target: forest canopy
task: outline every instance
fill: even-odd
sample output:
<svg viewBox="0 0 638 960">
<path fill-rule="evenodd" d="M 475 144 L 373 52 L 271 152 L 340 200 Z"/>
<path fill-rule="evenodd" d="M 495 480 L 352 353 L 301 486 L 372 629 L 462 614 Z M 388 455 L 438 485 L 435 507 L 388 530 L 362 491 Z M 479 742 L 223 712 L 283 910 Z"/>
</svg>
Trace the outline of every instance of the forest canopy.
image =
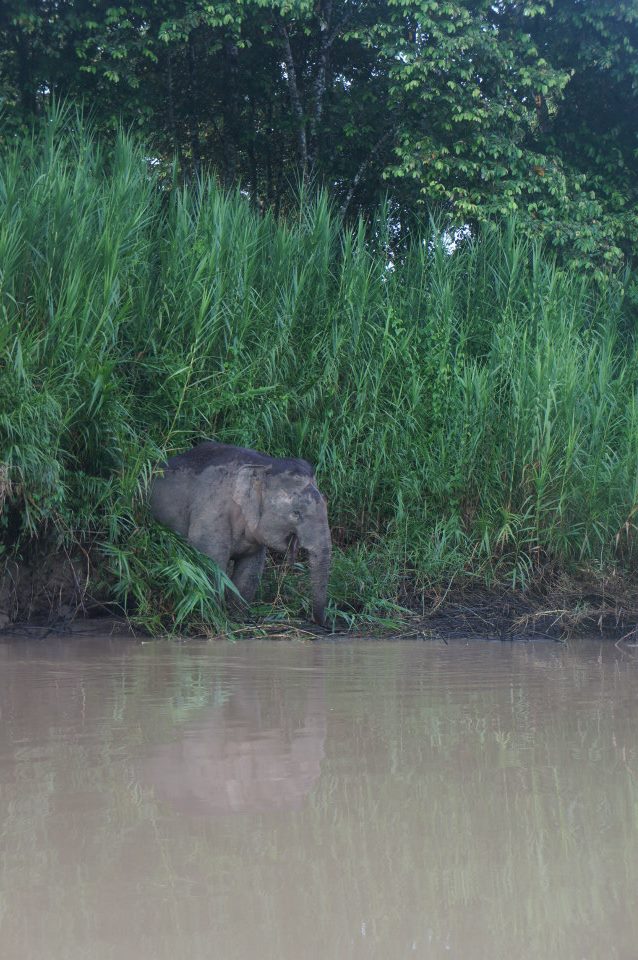
<svg viewBox="0 0 638 960">
<path fill-rule="evenodd" d="M 191 177 L 207 167 L 227 186 L 241 184 L 257 209 L 278 212 L 291 205 L 300 180 L 325 187 L 345 217 L 370 217 L 386 195 L 398 223 L 406 226 L 436 210 L 452 224 L 471 224 L 515 213 L 525 230 L 555 246 L 563 261 L 589 271 L 610 273 L 632 259 L 638 244 L 638 0 L 328 0 L 124 0 L 116 5 L 100 0 L 4 0 L 0 14 L 0 135 L 6 142 L 28 127 L 53 97 L 83 104 L 103 133 L 120 125 L 137 128 L 167 164 L 176 156 L 182 176 Z"/>
</svg>

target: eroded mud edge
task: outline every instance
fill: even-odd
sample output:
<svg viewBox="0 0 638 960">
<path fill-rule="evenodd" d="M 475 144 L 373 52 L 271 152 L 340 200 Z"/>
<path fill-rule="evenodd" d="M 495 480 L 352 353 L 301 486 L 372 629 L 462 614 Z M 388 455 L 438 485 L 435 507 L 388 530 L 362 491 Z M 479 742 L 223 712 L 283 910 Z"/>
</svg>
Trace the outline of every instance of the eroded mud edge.
<svg viewBox="0 0 638 960">
<path fill-rule="evenodd" d="M 486 639 L 511 641 L 542 640 L 557 641 L 580 635 L 594 636 L 615 641 L 638 642 L 638 574 L 584 570 L 573 573 L 544 569 L 526 590 L 515 590 L 501 583 L 489 588 L 470 580 L 445 583 L 418 590 L 405 582 L 391 621 L 355 617 L 353 625 L 338 616 L 327 633 L 301 620 L 289 618 L 283 608 L 273 607 L 271 615 L 237 624 L 222 633 L 205 627 L 199 635 L 213 640 L 231 635 L 236 638 L 261 636 L 275 639 L 356 638 Z M 69 633 L 106 631 L 120 636 L 149 637 L 135 623 L 135 618 L 109 600 L 107 583 L 95 591 L 95 580 L 81 558 L 52 553 L 31 566 L 7 563 L 0 578 L 0 638 L 5 639 L 23 636 L 59 636 Z"/>
</svg>

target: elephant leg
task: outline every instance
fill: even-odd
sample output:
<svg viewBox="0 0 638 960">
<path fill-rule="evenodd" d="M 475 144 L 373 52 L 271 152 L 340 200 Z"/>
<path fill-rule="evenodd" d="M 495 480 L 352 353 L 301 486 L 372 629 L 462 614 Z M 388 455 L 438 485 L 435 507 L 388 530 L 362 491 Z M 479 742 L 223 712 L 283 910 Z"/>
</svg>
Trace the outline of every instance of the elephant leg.
<svg viewBox="0 0 638 960">
<path fill-rule="evenodd" d="M 227 575 L 230 557 L 230 538 L 225 536 L 218 526 L 212 526 L 201 522 L 192 523 L 188 533 L 188 542 L 199 551 L 214 561 L 223 572 Z M 229 612 L 238 612 L 239 608 L 238 600 L 227 587 L 224 592 L 226 604 Z"/>
<path fill-rule="evenodd" d="M 214 561 L 225 574 L 227 572 L 230 556 L 230 538 L 217 524 L 213 525 L 199 520 L 190 523 L 187 538 L 189 544 Z"/>
<path fill-rule="evenodd" d="M 261 547 L 257 552 L 247 555 L 236 560 L 232 577 L 233 582 L 248 605 L 253 602 L 263 571 L 266 551 L 265 547 Z"/>
</svg>

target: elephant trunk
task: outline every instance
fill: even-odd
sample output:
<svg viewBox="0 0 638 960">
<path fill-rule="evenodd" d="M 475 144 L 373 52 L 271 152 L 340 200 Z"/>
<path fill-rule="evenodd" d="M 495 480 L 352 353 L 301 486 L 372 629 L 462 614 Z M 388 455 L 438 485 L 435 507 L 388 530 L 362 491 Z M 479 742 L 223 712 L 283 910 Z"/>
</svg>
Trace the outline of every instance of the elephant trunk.
<svg viewBox="0 0 638 960">
<path fill-rule="evenodd" d="M 314 621 L 321 626 L 325 626 L 325 611 L 327 603 L 327 590 L 330 567 L 331 551 L 329 538 L 327 543 L 318 549 L 309 549 L 309 558 L 312 592 L 312 612 Z"/>
</svg>

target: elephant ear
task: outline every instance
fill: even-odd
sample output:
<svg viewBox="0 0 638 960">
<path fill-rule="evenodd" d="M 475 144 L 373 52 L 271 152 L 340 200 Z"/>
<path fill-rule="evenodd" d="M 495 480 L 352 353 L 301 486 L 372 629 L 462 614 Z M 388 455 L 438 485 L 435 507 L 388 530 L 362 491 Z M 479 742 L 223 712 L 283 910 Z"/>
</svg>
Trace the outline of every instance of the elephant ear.
<svg viewBox="0 0 638 960">
<path fill-rule="evenodd" d="M 262 511 L 264 475 L 265 471 L 264 467 L 244 466 L 239 469 L 233 490 L 232 499 L 241 510 L 249 532 L 254 532 L 258 526 Z"/>
</svg>

